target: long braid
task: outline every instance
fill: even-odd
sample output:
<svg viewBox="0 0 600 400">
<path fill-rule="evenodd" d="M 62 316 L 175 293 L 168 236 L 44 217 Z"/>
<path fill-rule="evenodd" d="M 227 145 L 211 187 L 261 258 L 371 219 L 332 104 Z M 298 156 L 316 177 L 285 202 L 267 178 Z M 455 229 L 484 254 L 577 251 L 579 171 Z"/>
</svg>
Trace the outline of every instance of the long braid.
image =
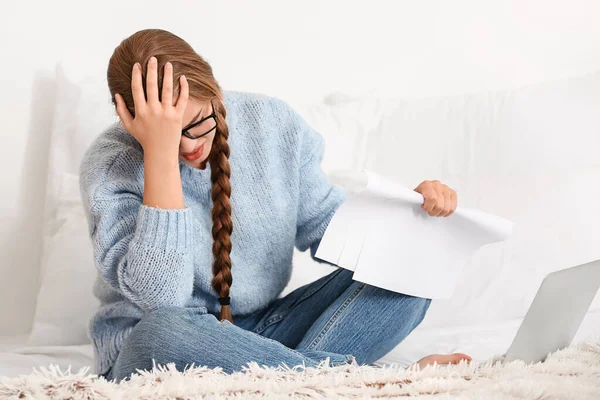
<svg viewBox="0 0 600 400">
<path fill-rule="evenodd" d="M 231 263 L 230 255 L 232 246 L 231 239 L 232 225 L 230 196 L 231 192 L 230 179 L 230 167 L 228 159 L 230 154 L 230 150 L 228 142 L 228 128 L 226 122 L 226 111 L 221 102 L 217 101 L 218 107 L 216 114 L 218 128 L 213 143 L 213 148 L 210 154 L 209 159 L 211 170 L 212 194 L 213 207 L 212 211 L 213 227 L 212 231 L 213 239 L 213 253 L 214 257 L 212 286 L 219 296 L 219 300 L 221 305 L 220 320 L 227 320 L 233 323 L 230 307 L 230 288 L 232 284 Z"/>
</svg>

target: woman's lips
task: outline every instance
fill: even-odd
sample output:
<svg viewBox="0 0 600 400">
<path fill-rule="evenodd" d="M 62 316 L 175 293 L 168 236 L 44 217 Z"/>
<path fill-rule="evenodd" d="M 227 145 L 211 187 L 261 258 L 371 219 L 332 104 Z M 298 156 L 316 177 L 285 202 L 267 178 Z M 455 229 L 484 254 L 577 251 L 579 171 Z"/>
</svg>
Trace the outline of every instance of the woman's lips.
<svg viewBox="0 0 600 400">
<path fill-rule="evenodd" d="M 204 144 L 202 144 L 197 150 L 191 153 L 183 154 L 182 155 L 186 160 L 190 161 L 194 161 L 198 159 L 202 155 L 204 147 Z"/>
</svg>

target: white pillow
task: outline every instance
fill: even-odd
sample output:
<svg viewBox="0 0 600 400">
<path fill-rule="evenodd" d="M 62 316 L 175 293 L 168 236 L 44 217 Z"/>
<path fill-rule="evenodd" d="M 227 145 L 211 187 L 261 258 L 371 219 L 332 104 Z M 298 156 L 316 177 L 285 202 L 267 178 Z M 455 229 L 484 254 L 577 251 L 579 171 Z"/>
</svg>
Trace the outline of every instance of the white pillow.
<svg viewBox="0 0 600 400">
<path fill-rule="evenodd" d="M 44 220 L 45 236 L 50 237 L 55 231 L 56 211 L 59 205 L 59 192 L 63 173 L 67 173 L 77 177 L 79 170 L 79 166 L 84 153 L 97 135 L 109 125 L 118 120 L 110 102 L 104 70 L 99 68 L 95 70 L 85 69 L 77 69 L 76 63 L 57 64 L 56 72 L 57 88 L 56 104 L 50 143 L 48 167 L 48 178 Z"/>
<path fill-rule="evenodd" d="M 369 146 L 369 135 L 378 124 L 381 117 L 382 110 L 377 98 L 367 102 L 359 101 L 350 101 L 334 104 L 316 103 L 295 107 L 296 111 L 303 116 L 309 125 L 323 136 L 325 143 L 324 155 L 322 165 L 324 171 L 328 174 L 335 170 L 360 169 L 364 167 Z"/>
<path fill-rule="evenodd" d="M 96 272 L 93 262 L 91 245 L 79 192 L 78 177 L 79 164 L 86 149 L 99 132 L 115 121 L 116 115 L 111 107 L 103 70 L 76 69 L 76 63 L 58 65 L 56 70 L 57 90 L 55 113 L 50 142 L 47 191 L 43 227 L 43 252 L 41 262 L 41 282 L 29 345 L 72 345 L 88 343 L 87 330 L 88 321 L 99 304 L 91 291 Z"/>
<path fill-rule="evenodd" d="M 58 194 L 60 202 L 56 214 L 59 225 L 55 234 L 46 239 L 46 246 L 43 261 L 44 273 L 39 293 L 34 323 L 29 339 L 29 345 L 75 345 L 88 343 L 87 332 L 87 323 L 94 310 L 98 308 L 99 303 L 92 293 L 93 282 L 95 277 L 91 244 L 87 224 L 79 194 L 78 176 L 63 173 Z"/>
<path fill-rule="evenodd" d="M 600 73 L 530 86 L 514 90 L 438 98 L 409 100 L 370 95 L 358 99 L 354 96 L 335 95 L 328 100 L 334 104 L 362 103 L 366 109 L 379 109 L 378 126 L 369 133 L 368 149 L 365 166 L 400 183 L 414 187 L 424 179 L 440 179 L 458 190 L 460 204 L 479 208 L 509 218 L 516 223 L 513 236 L 505 243 L 486 246 L 479 250 L 464 271 L 462 279 L 451 300 L 434 302 L 422 326 L 441 326 L 523 317 L 544 276 L 549 272 L 600 258 L 600 247 L 597 242 L 600 232 L 600 208 L 594 205 L 600 196 L 600 162 L 598 156 L 600 145 Z M 590 309 L 600 308 L 599 295 Z"/>
</svg>

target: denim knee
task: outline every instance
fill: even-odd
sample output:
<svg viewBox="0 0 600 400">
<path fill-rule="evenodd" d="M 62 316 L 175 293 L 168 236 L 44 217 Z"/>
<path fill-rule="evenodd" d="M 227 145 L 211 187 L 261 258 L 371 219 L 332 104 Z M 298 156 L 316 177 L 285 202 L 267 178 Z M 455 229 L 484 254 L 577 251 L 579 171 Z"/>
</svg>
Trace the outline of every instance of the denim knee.
<svg viewBox="0 0 600 400">
<path fill-rule="evenodd" d="M 420 323 L 424 318 L 426 314 L 430 307 L 432 299 L 426 298 L 420 298 L 419 296 L 420 306 L 422 310 L 422 316 L 419 322 Z"/>
<path fill-rule="evenodd" d="M 204 314 L 209 315 L 206 307 L 186 308 L 171 306 L 162 307 L 148 313 L 144 316 L 136 326 L 136 327 L 151 328 L 177 325 L 190 320 L 189 316 L 195 314 Z"/>
<path fill-rule="evenodd" d="M 134 333 L 138 334 L 133 338 L 147 340 L 150 338 L 155 338 L 155 342 L 163 342 L 166 337 L 175 338 L 189 328 L 190 324 L 198 324 L 204 321 L 207 323 L 216 321 L 216 317 L 208 313 L 206 307 L 188 308 L 171 306 L 167 307 L 162 307 L 146 314 L 136 325 L 131 333 L 130 338 Z M 206 316 L 206 318 L 194 318 L 194 314 Z"/>
<path fill-rule="evenodd" d="M 408 323 L 413 329 L 423 321 L 431 304 L 431 299 L 418 297 L 397 293 L 395 295 L 398 299 L 398 312 L 394 314 L 400 318 L 403 324 Z"/>
<path fill-rule="evenodd" d="M 136 325 L 127 338 L 111 371 L 111 376 L 119 381 L 128 377 L 138 369 L 145 370 L 151 370 L 154 362 L 161 364 L 173 362 L 180 371 L 186 366 L 187 353 L 186 355 L 187 344 L 195 339 L 199 340 L 203 332 L 202 325 L 219 322 L 214 315 L 208 313 L 205 307 L 192 308 L 170 307 L 164 307 L 147 313 Z M 196 317 L 192 314 L 201 314 L 201 318 Z"/>
</svg>

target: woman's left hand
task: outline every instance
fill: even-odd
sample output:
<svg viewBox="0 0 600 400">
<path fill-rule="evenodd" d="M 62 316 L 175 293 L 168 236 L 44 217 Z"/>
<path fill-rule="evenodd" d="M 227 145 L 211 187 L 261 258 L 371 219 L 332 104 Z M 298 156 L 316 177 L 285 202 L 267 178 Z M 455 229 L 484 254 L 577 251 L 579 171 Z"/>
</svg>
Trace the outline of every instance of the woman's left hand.
<svg viewBox="0 0 600 400">
<path fill-rule="evenodd" d="M 413 189 L 424 197 L 424 201 L 422 208 L 432 216 L 446 217 L 452 214 L 457 209 L 457 193 L 451 188 L 437 180 L 431 181 L 423 181 L 417 188 Z"/>
</svg>

